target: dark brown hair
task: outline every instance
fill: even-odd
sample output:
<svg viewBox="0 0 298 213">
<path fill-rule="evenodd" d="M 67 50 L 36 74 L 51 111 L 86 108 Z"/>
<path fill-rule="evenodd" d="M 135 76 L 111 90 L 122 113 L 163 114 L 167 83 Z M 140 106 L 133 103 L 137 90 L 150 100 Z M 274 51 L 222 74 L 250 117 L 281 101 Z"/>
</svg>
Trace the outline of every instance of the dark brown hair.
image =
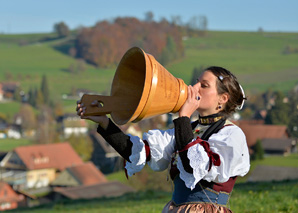
<svg viewBox="0 0 298 213">
<path fill-rule="evenodd" d="M 217 86 L 217 90 L 218 94 L 222 94 L 226 93 L 230 96 L 225 106 L 221 111 L 220 113 L 227 117 L 233 112 L 235 112 L 236 108 L 242 105 L 242 102 L 246 99 L 243 94 L 237 79 L 232 73 L 224 68 L 215 66 L 211 66 L 204 70 L 209 71 L 213 73 L 217 78 L 217 83 L 216 81 Z"/>
</svg>

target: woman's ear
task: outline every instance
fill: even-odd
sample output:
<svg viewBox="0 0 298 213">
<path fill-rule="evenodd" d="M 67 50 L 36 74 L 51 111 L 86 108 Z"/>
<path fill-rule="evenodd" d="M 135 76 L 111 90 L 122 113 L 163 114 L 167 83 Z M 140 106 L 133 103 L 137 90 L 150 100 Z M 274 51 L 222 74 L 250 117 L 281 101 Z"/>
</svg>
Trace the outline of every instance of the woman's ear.
<svg viewBox="0 0 298 213">
<path fill-rule="evenodd" d="M 229 97 L 228 93 L 225 93 L 221 95 L 220 94 L 219 103 L 223 105 L 224 104 L 228 102 L 229 98 Z"/>
</svg>

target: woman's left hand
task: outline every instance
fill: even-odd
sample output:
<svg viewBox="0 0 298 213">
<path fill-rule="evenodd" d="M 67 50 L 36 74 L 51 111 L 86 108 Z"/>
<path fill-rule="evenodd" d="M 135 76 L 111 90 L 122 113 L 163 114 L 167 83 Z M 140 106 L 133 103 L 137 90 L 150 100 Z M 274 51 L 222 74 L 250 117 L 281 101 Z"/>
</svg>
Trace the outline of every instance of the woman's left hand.
<svg viewBox="0 0 298 213">
<path fill-rule="evenodd" d="M 190 118 L 191 115 L 196 111 L 200 104 L 200 96 L 199 98 L 198 93 L 191 85 L 189 86 L 188 87 L 188 96 L 185 103 L 184 104 L 179 111 L 179 117 L 186 116 Z"/>
</svg>

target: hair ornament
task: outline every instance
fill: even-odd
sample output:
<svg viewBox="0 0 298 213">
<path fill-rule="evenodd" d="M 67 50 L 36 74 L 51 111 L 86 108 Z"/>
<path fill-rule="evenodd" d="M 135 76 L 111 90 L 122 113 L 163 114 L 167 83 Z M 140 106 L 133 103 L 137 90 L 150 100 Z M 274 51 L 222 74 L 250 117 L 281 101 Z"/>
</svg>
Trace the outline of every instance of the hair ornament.
<svg viewBox="0 0 298 213">
<path fill-rule="evenodd" d="M 221 75 L 219 75 L 218 78 L 221 82 L 223 81 L 224 77 Z"/>
<path fill-rule="evenodd" d="M 238 105 L 236 108 L 236 109 L 241 110 L 243 107 L 244 103 L 246 99 L 244 91 L 241 85 L 239 83 L 239 86 L 241 90 L 243 97 L 243 99 L 241 105 Z"/>
</svg>

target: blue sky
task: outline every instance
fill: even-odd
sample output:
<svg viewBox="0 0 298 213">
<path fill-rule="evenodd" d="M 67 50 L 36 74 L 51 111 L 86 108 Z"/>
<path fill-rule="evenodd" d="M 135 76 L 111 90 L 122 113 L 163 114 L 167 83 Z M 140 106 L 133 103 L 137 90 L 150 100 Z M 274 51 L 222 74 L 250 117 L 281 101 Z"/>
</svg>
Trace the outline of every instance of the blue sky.
<svg viewBox="0 0 298 213">
<path fill-rule="evenodd" d="M 238 0 L 173 0 L 152 0 L 148 1 L 136 0 L 107 0 L 103 1 L 99 0 L 53 0 L 49 1 L 43 0 L 0 0 L 0 33 L 12 34 L 17 33 L 25 33 L 52 32 L 54 24 L 63 21 L 72 29 L 82 26 L 92 26 L 99 21 L 112 19 L 116 17 L 136 17 L 143 20 L 146 12 L 151 11 L 154 15 L 154 19 L 158 21 L 164 16 L 168 21 L 173 16 L 180 16 L 183 22 L 188 22 L 191 17 L 198 16 L 206 16 L 208 21 L 208 30 L 256 31 L 260 26 L 264 31 L 294 32 L 298 32 L 298 0 L 248 0 L 244 1 Z"/>
</svg>

